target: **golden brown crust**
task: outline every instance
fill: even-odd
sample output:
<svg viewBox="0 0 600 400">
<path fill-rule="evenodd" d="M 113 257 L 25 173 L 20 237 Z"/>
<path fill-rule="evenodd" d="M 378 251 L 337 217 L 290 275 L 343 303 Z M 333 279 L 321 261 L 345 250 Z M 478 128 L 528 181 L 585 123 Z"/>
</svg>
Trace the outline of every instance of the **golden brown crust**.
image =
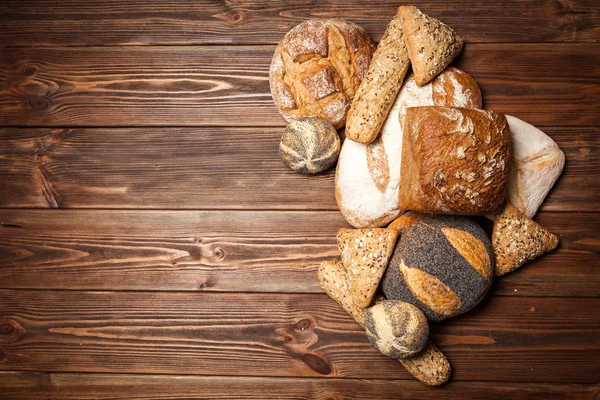
<svg viewBox="0 0 600 400">
<path fill-rule="evenodd" d="M 304 22 L 288 32 L 280 42 L 275 52 L 270 69 L 269 80 L 274 101 L 282 116 L 289 122 L 304 116 L 319 116 L 328 120 L 338 129 L 344 125 L 347 111 L 359 85 L 368 68 L 375 46 L 365 30 L 355 24 L 341 20 L 313 19 Z"/>
<path fill-rule="evenodd" d="M 451 106 L 457 103 L 465 103 L 462 107 L 482 109 L 482 96 L 481 91 L 475 80 L 468 74 L 456 68 L 450 67 L 437 76 L 432 82 L 432 96 L 434 105 L 439 106 Z"/>
<path fill-rule="evenodd" d="M 348 119 L 346 129 L 346 136 L 354 141 L 367 144 L 375 140 L 399 91 L 410 64 L 408 53 L 404 41 L 402 28 L 397 14 L 387 28 L 375 52 L 367 73 L 360 85 L 348 113 Z"/>
<path fill-rule="evenodd" d="M 404 121 L 399 204 L 400 208 L 422 212 L 442 214 L 478 215 L 495 214 L 501 210 L 505 199 L 509 155 L 509 129 L 504 115 L 482 110 L 436 106 L 408 108 Z"/>
<path fill-rule="evenodd" d="M 428 16 L 413 6 L 401 6 L 398 11 L 405 34 L 405 39 L 417 85 L 421 86 L 427 83 L 444 70 L 462 49 L 464 41 L 449 27 L 438 20 Z"/>
<path fill-rule="evenodd" d="M 438 314 L 449 317 L 456 315 L 461 306 L 461 300 L 454 291 L 437 278 L 417 268 L 412 268 L 407 266 L 401 261 L 399 268 L 404 277 L 405 282 L 412 295 L 431 310 Z"/>
<path fill-rule="evenodd" d="M 413 225 L 419 221 L 422 217 L 422 214 L 413 212 L 406 212 L 393 221 L 388 227 L 388 229 L 393 229 L 399 231 L 401 234 L 403 230 L 409 226 Z"/>
<path fill-rule="evenodd" d="M 430 386 L 438 386 L 449 380 L 451 373 L 451 367 L 449 362 L 442 352 L 429 340 L 425 347 L 420 353 L 405 359 L 399 360 L 408 372 L 412 374 L 417 379 L 423 383 Z"/>
<path fill-rule="evenodd" d="M 368 307 L 371 303 L 395 246 L 397 238 L 397 231 L 385 228 L 370 228 L 368 229 L 342 229 L 338 232 L 337 239 L 342 258 L 342 262 L 347 272 L 351 291 L 353 304 L 357 307 L 362 308 Z"/>
<path fill-rule="evenodd" d="M 352 297 L 350 291 L 350 285 L 346 271 L 342 263 L 337 261 L 323 261 L 319 266 L 317 275 L 319 283 L 322 288 L 330 297 L 341 305 L 344 310 L 354 318 L 356 322 L 364 328 L 365 326 L 365 309 L 354 307 L 352 303 Z"/>
<path fill-rule="evenodd" d="M 463 230 L 452 228 L 441 228 L 442 232 L 448 241 L 452 246 L 467 262 L 483 279 L 489 280 L 492 276 L 492 266 L 491 261 L 484 244 L 470 233 Z"/>
<path fill-rule="evenodd" d="M 523 264 L 536 258 L 547 252 L 551 251 L 557 247 L 559 242 L 558 237 L 547 230 L 529 218 L 508 202 L 503 212 L 495 217 L 492 238 L 492 246 L 496 262 L 495 275 L 500 276 L 520 268 Z"/>
</svg>

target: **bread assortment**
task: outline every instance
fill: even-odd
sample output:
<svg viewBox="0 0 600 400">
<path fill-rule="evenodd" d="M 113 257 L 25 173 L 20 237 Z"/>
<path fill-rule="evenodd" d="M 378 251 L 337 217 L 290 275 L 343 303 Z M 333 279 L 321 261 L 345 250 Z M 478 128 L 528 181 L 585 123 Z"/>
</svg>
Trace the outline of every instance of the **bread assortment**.
<svg viewBox="0 0 600 400">
<path fill-rule="evenodd" d="M 426 106 L 448 106 L 472 108 L 482 108 L 481 92 L 474 79 L 464 72 L 455 68 L 448 68 L 426 85 L 418 86 L 413 75 L 408 77 L 394 103 L 377 139 L 368 145 L 345 139 L 337 164 L 335 187 L 336 201 L 343 216 L 352 226 L 359 228 L 383 226 L 396 218 L 402 211 L 399 205 L 399 194 L 402 141 L 402 128 L 400 122 L 409 107 Z"/>
<path fill-rule="evenodd" d="M 279 152 L 283 162 L 290 168 L 298 173 L 315 174 L 324 171 L 336 162 L 340 151 L 341 142 L 336 130 L 330 122 L 320 117 L 303 117 L 289 124 L 282 136 L 279 147 Z"/>
<path fill-rule="evenodd" d="M 481 215 L 494 214 L 500 211 L 505 199 L 509 152 L 509 131 L 505 116 L 492 111 L 436 106 L 408 108 L 404 120 L 399 206 L 404 209 L 430 213 L 469 215 Z"/>
<path fill-rule="evenodd" d="M 348 109 L 361 81 L 366 74 L 374 49 L 374 44 L 364 29 L 357 25 L 343 20 L 311 19 L 300 24 L 287 33 L 276 48 L 269 71 L 269 82 L 274 102 L 282 116 L 289 122 L 304 116 L 319 116 L 330 121 L 337 128 L 344 126 Z"/>
<path fill-rule="evenodd" d="M 280 152 L 283 162 L 297 172 L 314 173 L 327 169 L 338 158 L 335 182 L 335 197 L 342 215 L 355 229 L 339 229 L 337 239 L 341 260 L 322 261 L 317 274 L 320 287 L 365 329 L 369 343 L 387 357 L 398 359 L 407 371 L 424 384 L 435 386 L 446 382 L 452 373 L 449 361 L 429 337 L 429 322 L 446 320 L 471 310 L 484 298 L 494 278 L 519 268 L 525 263 L 557 247 L 559 238 L 531 220 L 564 168 L 564 154 L 552 140 L 540 130 L 516 118 L 482 108 L 482 95 L 475 81 L 467 73 L 448 66 L 464 47 L 463 39 L 448 26 L 411 6 L 401 6 L 386 30 L 376 50 L 363 28 L 340 20 L 308 20 L 290 31 L 278 45 L 270 68 L 270 83 L 274 101 L 289 125 L 282 138 Z M 471 215 L 495 216 L 491 239 Z M 336 130 L 346 124 L 346 138 L 340 151 Z M 410 65 L 413 73 L 405 80 Z"/>
</svg>

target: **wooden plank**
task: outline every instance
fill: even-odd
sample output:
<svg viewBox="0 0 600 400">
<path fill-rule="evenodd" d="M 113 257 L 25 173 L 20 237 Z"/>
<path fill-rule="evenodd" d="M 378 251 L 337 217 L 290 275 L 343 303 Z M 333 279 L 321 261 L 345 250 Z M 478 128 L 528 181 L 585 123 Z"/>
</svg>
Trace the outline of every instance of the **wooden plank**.
<svg viewBox="0 0 600 400">
<path fill-rule="evenodd" d="M 0 128 L 0 203 L 0 207 L 126 208 L 179 209 L 219 208 L 238 209 L 314 209 L 337 210 L 334 194 L 334 168 L 317 176 L 307 176 L 294 173 L 282 164 L 277 151 L 282 128 L 155 128 L 78 128 L 70 129 Z M 561 146 L 568 160 L 563 175 L 543 206 L 543 211 L 596 211 L 600 200 L 600 160 L 595 156 L 600 150 L 600 131 L 596 128 L 559 128 L 543 128 Z"/>
<path fill-rule="evenodd" d="M 0 370 L 32 370 L 52 372 L 88 372 L 265 376 L 298 376 L 397 379 L 410 378 L 399 363 L 383 356 L 369 346 L 365 333 L 336 303 L 324 294 L 259 294 L 207 293 L 106 292 L 0 290 L 1 332 Z M 600 366 L 600 298 L 539 298 L 491 297 L 484 305 L 452 321 L 431 326 L 433 337 L 454 365 L 453 380 L 583 383 L 596 383 Z"/>
<path fill-rule="evenodd" d="M 488 400 L 522 399 L 559 400 L 594 399 L 600 392 L 599 385 L 535 383 L 471 382 L 452 381 L 438 388 L 431 388 L 413 380 L 319 379 L 315 378 L 227 377 L 212 377 L 177 375 L 87 374 L 20 372 L 0 372 L 0 385 L 3 389 L 3 400 L 28 400 L 45 399 L 49 396 L 53 399 L 104 400 L 125 399 L 178 399 L 182 398 L 205 399 L 248 399 L 265 400 L 285 398 L 289 400 L 336 399 L 397 400 L 400 393 L 403 399 L 422 399 L 453 400 L 457 398 L 484 398 Z"/>
<path fill-rule="evenodd" d="M 278 292 L 321 293 L 315 274 L 319 261 L 340 257 L 334 237 L 339 228 L 348 226 L 338 212 L 260 212 L 82 211 L 60 211 L 0 210 L 0 288 L 123 290 Z M 544 213 L 537 220 L 561 238 L 560 248 L 514 273 L 499 279 L 490 293 L 496 295 L 521 296 L 600 296 L 600 237 L 600 214 Z"/>
<path fill-rule="evenodd" d="M 277 43 L 290 28 L 308 18 L 339 18 L 351 20 L 363 26 L 378 40 L 395 12 L 398 3 L 383 0 L 364 2 L 357 0 L 331 0 L 315 2 L 308 0 L 256 2 L 241 0 L 223 2 L 207 1 L 178 1 L 176 7 L 166 0 L 116 2 L 69 0 L 34 1 L 4 0 L 0 5 L 0 29 L 3 33 L 0 39 L 0 45 L 74 45 L 137 44 L 242 44 Z M 439 18 L 454 28 L 470 42 L 597 42 L 600 35 L 598 16 L 600 9 L 594 0 L 580 0 L 576 2 L 536 0 L 500 2 L 424 0 L 418 6 L 432 16 Z"/>
<path fill-rule="evenodd" d="M 183 126 L 283 126 L 284 122 L 273 105 L 268 84 L 268 67 L 274 50 L 274 46 L 140 47 L 34 48 L 0 48 L 0 126 L 141 126 L 160 125 Z M 546 126 L 600 126 L 600 44 L 548 44 L 544 45 L 488 44 L 470 44 L 456 64 L 473 75 L 482 87 L 486 107 L 520 117 L 534 124 Z"/>
</svg>

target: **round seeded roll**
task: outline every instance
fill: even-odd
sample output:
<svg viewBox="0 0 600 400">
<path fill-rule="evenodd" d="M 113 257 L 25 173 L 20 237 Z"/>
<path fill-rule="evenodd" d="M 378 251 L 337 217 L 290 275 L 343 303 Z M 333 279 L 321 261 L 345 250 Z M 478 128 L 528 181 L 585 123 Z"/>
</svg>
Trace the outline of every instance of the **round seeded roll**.
<svg viewBox="0 0 600 400">
<path fill-rule="evenodd" d="M 269 83 L 274 102 L 282 116 L 289 122 L 304 116 L 319 116 L 328 120 L 337 128 L 344 126 L 348 110 L 361 81 L 368 69 L 375 47 L 371 39 L 365 30 L 356 24 L 342 20 L 322 19 L 310 19 L 298 25 L 287 33 L 276 48 L 269 71 Z"/>
<path fill-rule="evenodd" d="M 390 225 L 400 231 L 400 238 L 382 281 L 382 289 L 387 298 L 408 302 L 420 308 L 429 320 L 440 321 L 463 313 L 474 307 L 485 295 L 490 287 L 493 275 L 493 256 L 490 242 L 483 228 L 470 217 L 422 214 L 408 211 Z"/>
<path fill-rule="evenodd" d="M 371 345 L 385 355 L 393 359 L 400 359 L 408 357 L 421 351 L 427 342 L 429 335 L 429 326 L 426 317 L 418 308 L 411 304 L 405 302 L 392 300 L 385 300 L 367 309 L 365 322 L 368 339 Z"/>
<path fill-rule="evenodd" d="M 319 117 L 304 117 L 289 124 L 284 132 L 280 143 L 279 150 L 283 163 L 298 173 L 311 174 L 315 174 L 325 170 L 335 163 L 338 157 L 340 150 L 341 142 L 336 130 L 329 121 Z"/>
</svg>

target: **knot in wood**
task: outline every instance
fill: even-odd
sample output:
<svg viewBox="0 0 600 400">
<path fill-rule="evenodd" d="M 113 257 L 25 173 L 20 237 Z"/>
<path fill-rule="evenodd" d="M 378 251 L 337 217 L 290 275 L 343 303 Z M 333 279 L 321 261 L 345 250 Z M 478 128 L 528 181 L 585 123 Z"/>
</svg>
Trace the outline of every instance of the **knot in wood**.
<svg viewBox="0 0 600 400">
<path fill-rule="evenodd" d="M 41 97 L 35 97 L 30 99 L 29 101 L 29 105 L 34 109 L 43 111 L 49 108 L 51 102 L 48 98 L 39 96 Z"/>
<path fill-rule="evenodd" d="M 225 258 L 225 251 L 220 247 L 216 247 L 213 252 L 215 258 L 221 260 Z"/>
<path fill-rule="evenodd" d="M 24 74 L 27 76 L 31 76 L 35 74 L 36 70 L 34 67 L 28 67 L 24 69 Z"/>
<path fill-rule="evenodd" d="M 241 11 L 233 11 L 229 13 L 228 18 L 228 22 L 232 24 L 237 24 L 245 20 L 245 13 Z"/>
<path fill-rule="evenodd" d="M 314 371 L 322 375 L 328 375 L 332 373 L 333 369 L 330 363 L 323 356 L 317 355 L 313 353 L 306 353 L 301 356 L 302 361 L 309 367 Z"/>
<path fill-rule="evenodd" d="M 311 317 L 304 317 L 295 322 L 296 323 L 292 326 L 296 331 L 300 331 L 311 330 L 314 326 L 314 319 Z"/>
<path fill-rule="evenodd" d="M 13 324 L 9 323 L 0 323 L 0 336 L 6 336 L 11 335 L 15 332 L 16 328 Z"/>
<path fill-rule="evenodd" d="M 8 319 L 0 319 L 0 342 L 5 343 L 14 342 L 18 340 L 25 332 L 25 331 L 16 321 Z"/>
</svg>

